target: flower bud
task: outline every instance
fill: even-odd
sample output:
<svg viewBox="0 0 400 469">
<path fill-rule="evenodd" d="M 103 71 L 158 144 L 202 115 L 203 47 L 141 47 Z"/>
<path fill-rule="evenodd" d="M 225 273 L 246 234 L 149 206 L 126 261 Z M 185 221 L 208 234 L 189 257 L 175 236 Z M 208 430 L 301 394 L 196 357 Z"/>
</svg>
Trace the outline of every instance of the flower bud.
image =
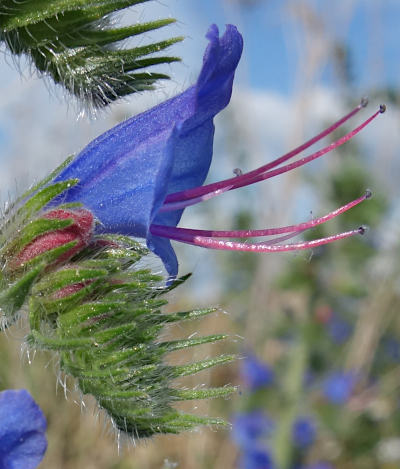
<svg viewBox="0 0 400 469">
<path fill-rule="evenodd" d="M 41 218 L 52 220 L 70 220 L 73 222 L 65 228 L 48 231 L 36 237 L 24 247 L 10 263 L 12 270 L 17 269 L 38 256 L 44 253 L 65 245 L 69 243 L 76 242 L 72 247 L 58 257 L 55 262 L 57 264 L 64 262 L 88 245 L 93 233 L 94 218 L 91 212 L 85 209 L 54 209 L 44 214 Z"/>
</svg>

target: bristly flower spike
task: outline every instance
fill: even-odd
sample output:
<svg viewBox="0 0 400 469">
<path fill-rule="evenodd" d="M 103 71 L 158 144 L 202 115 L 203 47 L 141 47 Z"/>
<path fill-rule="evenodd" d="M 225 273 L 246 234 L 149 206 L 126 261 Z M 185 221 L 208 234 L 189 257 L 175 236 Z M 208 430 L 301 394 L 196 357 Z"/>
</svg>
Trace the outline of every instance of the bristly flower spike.
<svg viewBox="0 0 400 469">
<path fill-rule="evenodd" d="M 168 364 L 165 358 L 170 352 L 213 343 L 226 339 L 227 335 L 217 334 L 172 340 L 162 340 L 162 331 L 165 325 L 199 318 L 217 311 L 213 308 L 170 313 L 162 312 L 161 308 L 169 302 L 162 296 L 185 281 L 187 275 L 166 288 L 163 277 L 152 273 L 141 260 L 149 253 L 144 247 L 130 238 L 119 235 L 95 236 L 92 213 L 78 204 L 63 204 L 47 211 L 47 204 L 78 181 L 70 181 L 46 186 L 46 182 L 38 184 L 30 198 L 22 197 L 24 204 L 15 205 L 0 229 L 0 327 L 4 329 L 16 321 L 22 307 L 28 310 L 30 331 L 26 341 L 31 348 L 57 351 L 61 371 L 76 378 L 77 385 L 83 394 L 92 394 L 111 419 L 115 429 L 134 438 L 148 437 L 157 433 L 176 433 L 202 425 L 225 425 L 221 419 L 204 417 L 180 412 L 173 407 L 177 401 L 223 397 L 235 392 L 235 387 L 230 386 L 196 389 L 180 389 L 173 380 L 234 360 L 234 355 L 224 355 L 175 366 Z M 1 468 L 1 437 L 0 433 L 0 464 Z"/>
</svg>

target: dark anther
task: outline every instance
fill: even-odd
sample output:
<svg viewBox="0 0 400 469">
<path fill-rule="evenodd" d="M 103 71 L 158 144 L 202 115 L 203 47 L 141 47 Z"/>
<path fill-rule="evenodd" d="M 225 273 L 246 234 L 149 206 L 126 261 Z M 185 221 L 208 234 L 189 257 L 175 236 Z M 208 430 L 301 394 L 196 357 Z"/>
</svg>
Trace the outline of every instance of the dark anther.
<svg viewBox="0 0 400 469">
<path fill-rule="evenodd" d="M 366 189 L 365 194 L 365 198 L 368 199 L 372 197 L 372 191 L 370 189 Z"/>
<path fill-rule="evenodd" d="M 369 99 L 368 101 L 368 97 L 363 97 L 360 102 L 360 105 L 364 108 L 368 105 Z"/>
<path fill-rule="evenodd" d="M 386 110 L 386 106 L 385 104 L 381 104 L 379 110 L 380 113 L 384 113 Z"/>
<path fill-rule="evenodd" d="M 358 230 L 359 234 L 364 235 L 368 229 L 368 227 L 364 225 L 363 225 L 359 227 Z"/>
</svg>

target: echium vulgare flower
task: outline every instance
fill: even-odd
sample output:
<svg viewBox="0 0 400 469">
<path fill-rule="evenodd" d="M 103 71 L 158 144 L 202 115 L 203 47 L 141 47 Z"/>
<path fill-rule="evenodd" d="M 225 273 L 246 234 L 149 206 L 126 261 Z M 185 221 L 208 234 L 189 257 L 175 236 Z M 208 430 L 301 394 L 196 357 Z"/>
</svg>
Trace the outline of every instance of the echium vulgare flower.
<svg viewBox="0 0 400 469">
<path fill-rule="evenodd" d="M 94 140 L 65 168 L 54 178 L 56 182 L 77 178 L 79 182 L 64 193 L 63 200 L 67 202 L 80 202 L 95 215 L 99 222 L 96 232 L 117 233 L 146 239 L 148 247 L 161 258 L 170 276 L 177 276 L 178 264 L 170 239 L 207 248 L 259 252 L 272 252 L 307 249 L 364 232 L 363 228 L 312 241 L 293 244 L 280 244 L 286 239 L 329 220 L 360 203 L 371 195 L 369 191 L 357 199 L 320 218 L 296 225 L 270 229 L 235 231 L 196 230 L 176 227 L 185 207 L 204 201 L 225 192 L 276 176 L 303 165 L 322 156 L 350 139 L 359 132 L 380 113 L 385 111 L 384 106 L 351 132 L 319 151 L 292 163 L 282 166 L 287 161 L 331 133 L 367 105 L 366 98 L 348 114 L 313 138 L 285 155 L 253 171 L 218 182 L 203 186 L 212 158 L 214 128 L 213 117 L 229 103 L 234 74 L 242 52 L 242 37 L 234 26 L 228 25 L 223 37 L 219 38 L 217 26 L 213 25 L 206 35 L 210 42 L 204 57 L 204 63 L 196 84 L 180 94 L 140 115 L 123 122 Z M 262 243 L 248 243 L 223 240 L 219 238 L 246 238 L 285 235 Z"/>
<path fill-rule="evenodd" d="M 0 305 L 4 327 L 13 322 L 22 308 L 28 309 L 30 330 L 27 343 L 34 347 L 58 351 L 62 371 L 75 377 L 82 394 L 91 393 L 111 417 L 116 428 L 135 437 L 145 437 L 157 433 L 176 433 L 199 424 L 219 424 L 222 420 L 195 416 L 175 410 L 173 405 L 177 400 L 197 399 L 227 395 L 233 391 L 232 387 L 204 389 L 178 389 L 172 385 L 175 378 L 195 373 L 233 358 L 222 356 L 176 366 L 166 364 L 165 357 L 169 352 L 223 339 L 223 334 L 179 340 L 162 340 L 159 335 L 165 324 L 196 318 L 212 312 L 214 308 L 165 314 L 160 309 L 167 302 L 162 296 L 185 279 L 174 280 L 179 270 L 171 239 L 209 248 L 268 252 L 310 248 L 362 232 L 362 228 L 313 241 L 286 245 L 279 242 L 335 217 L 369 197 L 369 192 L 329 214 L 302 224 L 264 230 L 234 231 L 207 231 L 176 228 L 184 208 L 224 192 L 280 174 L 319 157 L 348 140 L 378 115 L 382 108 L 356 129 L 325 149 L 285 166 L 281 165 L 336 129 L 365 106 L 364 101 L 347 115 L 312 139 L 286 155 L 251 172 L 216 183 L 203 186 L 211 162 L 214 130 L 213 117 L 229 103 L 235 71 L 242 52 L 242 37 L 234 26 L 229 25 L 221 38 L 216 26 L 212 26 L 207 35 L 210 42 L 205 54 L 202 70 L 196 84 L 177 96 L 117 126 L 94 140 L 76 158 L 68 160 L 50 176 L 21 197 L 5 215 L 0 233 L 1 238 Z M 171 277 L 166 287 L 161 276 L 155 274 L 138 263 L 149 252 L 131 237 L 145 238 L 149 249 L 160 257 Z M 279 235 L 262 244 L 250 244 L 219 239 Z"/>
</svg>

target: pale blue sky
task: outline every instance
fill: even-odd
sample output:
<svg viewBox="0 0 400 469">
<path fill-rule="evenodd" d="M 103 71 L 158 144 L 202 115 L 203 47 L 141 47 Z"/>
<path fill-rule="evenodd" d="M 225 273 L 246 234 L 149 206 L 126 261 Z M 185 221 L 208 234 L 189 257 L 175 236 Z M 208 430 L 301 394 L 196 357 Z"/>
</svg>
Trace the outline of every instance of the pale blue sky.
<svg viewBox="0 0 400 469">
<path fill-rule="evenodd" d="M 215 22 L 222 28 L 225 23 L 230 22 L 238 25 L 245 38 L 245 51 L 244 56 L 247 66 L 247 77 L 252 87 L 273 89 L 280 93 L 292 94 L 295 76 L 293 72 L 304 58 L 298 32 L 290 11 L 296 2 L 285 0 L 260 0 L 259 5 L 249 8 L 240 8 L 234 0 L 187 0 L 183 1 L 168 2 L 171 12 L 182 21 L 182 32 L 190 36 L 199 43 L 199 52 L 206 42 L 198 39 L 210 23 Z M 308 2 L 322 15 L 323 27 L 327 30 L 329 37 L 342 41 L 349 47 L 355 88 L 361 93 L 377 86 L 398 86 L 400 73 L 400 43 L 399 38 L 400 16 L 400 2 L 396 0 L 359 1 L 341 0 L 330 2 L 323 0 L 316 0 Z M 322 84 L 332 85 L 332 70 L 326 66 L 321 77 Z M 195 47 L 186 44 L 186 47 L 196 49 Z"/>
<path fill-rule="evenodd" d="M 361 96 L 368 94 L 377 86 L 389 86 L 398 87 L 400 74 L 400 43 L 398 36 L 400 21 L 400 0 L 337 0 L 333 3 L 325 0 L 260 0 L 259 5 L 246 9 L 240 8 L 235 0 L 166 0 L 162 3 L 154 1 L 133 9 L 133 13 L 119 15 L 123 21 L 136 21 L 135 11 L 139 11 L 139 19 L 143 20 L 169 16 L 177 18 L 180 22 L 170 30 L 160 31 L 161 37 L 179 33 L 187 38 L 184 42 L 173 47 L 170 52 L 183 57 L 183 65 L 173 64 L 167 69 L 173 80 L 160 94 L 145 94 L 145 106 L 153 105 L 166 97 L 181 91 L 196 80 L 207 41 L 204 36 L 210 24 L 216 22 L 223 31 L 225 23 L 237 24 L 244 37 L 245 48 L 235 81 L 235 86 L 264 91 L 290 97 L 296 94 L 296 81 L 302 66 L 307 58 L 298 24 L 290 12 L 294 5 L 309 4 L 319 12 L 329 37 L 344 40 L 349 44 L 355 82 L 354 94 L 356 100 Z M 21 81 L 15 68 L 1 60 L 0 67 L 0 86 L 2 93 L 0 100 L 0 157 L 6 154 L 8 144 L 14 142 L 17 127 L 23 117 L 28 118 L 28 109 L 32 110 L 36 124 L 46 128 L 43 120 L 54 121 L 53 113 L 66 121 L 63 127 L 76 127 L 74 109 L 67 114 L 65 102 L 55 100 L 54 95 L 63 97 L 60 89 L 50 97 L 44 83 L 39 79 L 32 80 L 27 72 Z M 313 85 L 323 84 L 328 87 L 334 84 L 331 67 L 324 66 L 322 74 L 317 76 Z M 67 138 L 68 148 L 55 147 L 57 154 L 79 150 L 81 143 L 75 141 L 76 129 L 71 138 Z M 126 111 L 131 113 L 140 111 L 140 106 Z M 39 117 L 35 112 L 39 105 L 42 110 Z M 44 145 L 44 139 L 37 138 L 37 142 Z M 135 95 L 131 102 L 140 102 Z M 84 135 L 87 140 L 92 134 Z M 326 11 L 327 4 L 331 10 Z"/>
</svg>

